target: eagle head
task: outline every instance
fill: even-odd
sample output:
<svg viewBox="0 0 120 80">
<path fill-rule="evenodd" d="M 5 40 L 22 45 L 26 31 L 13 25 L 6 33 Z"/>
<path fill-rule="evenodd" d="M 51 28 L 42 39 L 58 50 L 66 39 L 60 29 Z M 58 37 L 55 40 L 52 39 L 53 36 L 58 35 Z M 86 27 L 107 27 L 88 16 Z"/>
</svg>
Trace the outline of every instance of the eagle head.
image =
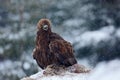
<svg viewBox="0 0 120 80">
<path fill-rule="evenodd" d="M 49 19 L 43 19 L 39 20 L 39 21 L 37 25 L 38 30 L 47 31 L 51 31 L 51 23 Z"/>
</svg>

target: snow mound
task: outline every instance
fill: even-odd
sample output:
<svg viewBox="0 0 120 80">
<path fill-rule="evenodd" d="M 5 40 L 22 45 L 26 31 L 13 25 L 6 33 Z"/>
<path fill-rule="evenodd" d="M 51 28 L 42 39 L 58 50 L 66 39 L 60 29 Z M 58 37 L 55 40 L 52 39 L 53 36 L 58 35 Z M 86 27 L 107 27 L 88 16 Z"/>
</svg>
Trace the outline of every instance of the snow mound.
<svg viewBox="0 0 120 80">
<path fill-rule="evenodd" d="M 49 76 L 45 76 L 41 75 L 43 71 L 41 73 L 41 71 L 37 73 L 33 75 L 32 75 L 29 77 L 27 77 L 20 80 L 87 80 L 88 73 L 78 73 L 80 74 L 76 73 L 71 73 L 67 72 L 63 75 L 59 75 Z"/>
<path fill-rule="evenodd" d="M 46 69 L 39 72 L 35 74 L 30 76 L 30 77 L 23 78 L 22 80 L 63 80 L 61 79 L 66 80 L 86 80 L 87 76 L 90 72 L 91 71 L 82 65 L 76 64 L 74 65 L 66 68 L 62 66 L 57 67 L 59 66 L 51 65 L 46 68 Z"/>
<path fill-rule="evenodd" d="M 113 60 L 108 62 L 102 62 L 97 65 L 91 72 L 91 73 L 88 78 L 88 80 L 120 80 L 120 60 L 116 59 L 117 60 Z"/>
<path fill-rule="evenodd" d="M 106 62 L 102 62 L 98 63 L 96 67 L 93 69 L 92 69 L 90 73 L 73 73 L 67 72 L 63 75 L 46 76 L 44 76 L 42 75 L 43 71 L 41 71 L 35 74 L 30 76 L 30 77 L 23 78 L 22 80 L 120 80 L 120 60 L 116 59 L 111 61 Z"/>
</svg>

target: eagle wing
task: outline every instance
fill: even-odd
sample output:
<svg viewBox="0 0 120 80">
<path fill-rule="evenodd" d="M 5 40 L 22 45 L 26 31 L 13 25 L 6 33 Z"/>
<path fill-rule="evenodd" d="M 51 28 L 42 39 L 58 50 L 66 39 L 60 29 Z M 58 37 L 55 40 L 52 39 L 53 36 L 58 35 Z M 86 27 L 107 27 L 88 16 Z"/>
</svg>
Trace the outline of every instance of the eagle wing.
<svg viewBox="0 0 120 80">
<path fill-rule="evenodd" d="M 55 40 L 50 42 L 49 47 L 51 54 L 54 55 L 55 59 L 56 57 L 57 62 L 56 63 L 61 65 L 68 66 L 72 66 L 72 65 L 77 63 L 77 62 L 75 58 L 73 53 L 73 49 L 70 43 L 64 40 Z"/>
</svg>

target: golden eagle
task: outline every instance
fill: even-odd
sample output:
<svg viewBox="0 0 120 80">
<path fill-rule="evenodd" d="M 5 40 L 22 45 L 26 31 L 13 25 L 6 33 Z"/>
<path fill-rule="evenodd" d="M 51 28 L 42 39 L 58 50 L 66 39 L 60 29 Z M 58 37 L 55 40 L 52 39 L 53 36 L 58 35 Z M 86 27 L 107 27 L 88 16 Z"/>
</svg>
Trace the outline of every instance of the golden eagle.
<svg viewBox="0 0 120 80">
<path fill-rule="evenodd" d="M 33 52 L 33 57 L 36 61 L 39 66 L 43 69 L 44 69 L 49 65 L 54 64 L 59 66 L 60 65 L 67 67 L 71 66 L 77 63 L 76 59 L 75 58 L 73 53 L 73 49 L 71 43 L 65 40 L 59 35 L 51 31 L 51 24 L 50 20 L 46 19 L 41 19 L 37 24 L 37 29 L 36 44 L 35 48 Z"/>
</svg>

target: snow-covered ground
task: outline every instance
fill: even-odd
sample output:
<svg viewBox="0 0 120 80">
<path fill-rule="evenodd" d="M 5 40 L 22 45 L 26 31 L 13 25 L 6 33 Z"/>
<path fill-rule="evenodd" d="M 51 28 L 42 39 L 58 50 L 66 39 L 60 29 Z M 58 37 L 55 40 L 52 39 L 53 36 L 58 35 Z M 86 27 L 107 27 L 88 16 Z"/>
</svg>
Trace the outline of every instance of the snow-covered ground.
<svg viewBox="0 0 120 80">
<path fill-rule="evenodd" d="M 89 73 L 82 73 L 78 74 L 72 73 L 65 73 L 65 75 L 59 76 L 50 76 L 44 77 L 46 76 L 41 76 L 42 74 L 42 72 L 39 72 L 33 75 L 31 75 L 28 79 L 27 77 L 27 80 L 31 80 L 29 78 L 31 78 L 37 80 L 120 80 L 120 60 L 116 59 L 108 62 L 104 62 L 98 63 L 96 67 L 90 70 L 92 71 Z M 84 61 L 86 64 L 86 60 L 81 60 Z M 22 79 L 25 80 L 26 80 L 26 79 Z"/>
<path fill-rule="evenodd" d="M 88 80 L 120 80 L 120 60 L 116 60 L 118 59 L 107 62 L 102 62 L 100 63 L 93 69 L 88 77 Z"/>
<path fill-rule="evenodd" d="M 29 77 L 32 79 L 39 80 L 86 80 L 88 75 L 87 73 L 78 74 L 72 73 L 66 73 L 63 75 L 49 76 L 40 76 L 41 72 L 38 73 Z"/>
</svg>

